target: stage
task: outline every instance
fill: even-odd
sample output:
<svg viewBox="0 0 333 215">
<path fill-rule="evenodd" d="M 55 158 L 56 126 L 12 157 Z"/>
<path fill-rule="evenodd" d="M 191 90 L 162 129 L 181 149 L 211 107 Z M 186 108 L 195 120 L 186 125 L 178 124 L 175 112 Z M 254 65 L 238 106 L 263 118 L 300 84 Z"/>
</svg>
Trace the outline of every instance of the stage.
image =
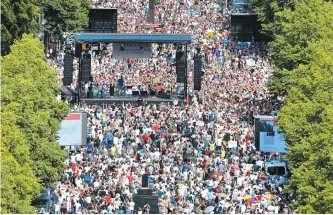
<svg viewBox="0 0 333 215">
<path fill-rule="evenodd" d="M 81 98 L 81 102 L 82 102 L 88 105 L 93 105 L 112 104 L 123 104 L 121 103 L 128 104 L 126 103 L 138 104 L 138 96 L 128 95 L 124 95 L 126 96 L 120 96 L 101 98 Z M 144 96 L 143 99 L 144 103 L 151 104 L 167 103 L 171 105 L 173 105 L 176 99 L 178 101 L 178 105 L 183 105 L 185 101 L 180 100 L 177 98 L 159 98 L 155 96 Z"/>
</svg>

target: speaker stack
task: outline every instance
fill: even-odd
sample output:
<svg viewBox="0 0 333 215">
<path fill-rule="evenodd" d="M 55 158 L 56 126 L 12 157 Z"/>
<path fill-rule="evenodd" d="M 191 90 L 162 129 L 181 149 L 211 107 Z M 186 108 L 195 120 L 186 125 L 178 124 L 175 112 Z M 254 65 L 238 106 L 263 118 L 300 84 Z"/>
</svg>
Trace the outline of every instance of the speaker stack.
<svg viewBox="0 0 333 215">
<path fill-rule="evenodd" d="M 201 89 L 202 73 L 202 57 L 200 53 L 200 49 L 198 47 L 197 51 L 198 51 L 195 57 L 194 58 L 194 90 L 196 90 L 200 91 Z"/>
<path fill-rule="evenodd" d="M 88 54 L 85 56 L 86 57 L 81 59 L 81 64 L 82 80 L 83 82 L 88 83 L 90 81 L 91 73 L 91 56 L 92 55 Z"/>
<path fill-rule="evenodd" d="M 144 188 L 148 188 L 148 174 L 143 174 L 142 177 L 142 187 Z"/>
<path fill-rule="evenodd" d="M 78 43 L 76 43 L 75 46 L 75 57 L 77 58 L 81 58 L 82 48 L 82 44 Z"/>
<path fill-rule="evenodd" d="M 180 49 L 178 49 L 176 53 L 176 69 L 177 79 L 177 83 L 185 83 L 185 53 Z"/>
<path fill-rule="evenodd" d="M 72 84 L 73 76 L 73 56 L 71 55 L 65 55 L 64 58 L 64 72 L 63 85 L 70 85 Z"/>
</svg>

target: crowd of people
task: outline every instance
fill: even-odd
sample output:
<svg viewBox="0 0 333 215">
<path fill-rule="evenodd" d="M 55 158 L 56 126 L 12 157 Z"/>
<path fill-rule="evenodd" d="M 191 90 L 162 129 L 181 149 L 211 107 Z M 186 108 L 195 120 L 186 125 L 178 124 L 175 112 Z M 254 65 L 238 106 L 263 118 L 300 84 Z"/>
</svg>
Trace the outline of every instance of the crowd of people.
<svg viewBox="0 0 333 215">
<path fill-rule="evenodd" d="M 65 213 L 80 214 L 90 213 L 113 214 L 171 213 L 176 214 L 198 214 L 202 213 L 229 214 L 256 214 L 293 213 L 288 203 L 293 198 L 284 194 L 283 185 L 278 178 L 273 180 L 267 175 L 262 167 L 266 154 L 256 150 L 254 142 L 253 114 L 260 113 L 271 115 L 279 108 L 270 101 L 270 95 L 266 86 L 272 72 L 269 54 L 269 47 L 265 44 L 252 42 L 246 43 L 235 43 L 228 40 L 229 10 L 225 1 L 207 1 L 189 0 L 179 1 L 169 0 L 157 2 L 155 12 L 156 22 L 162 24 L 163 28 L 157 31 L 164 33 L 185 33 L 192 34 L 196 45 L 191 45 L 188 60 L 189 103 L 185 106 L 140 104 L 90 106 L 83 104 L 73 107 L 73 111 L 83 111 L 88 113 L 88 143 L 86 147 L 69 149 L 69 155 L 65 162 L 67 169 L 61 176 L 61 181 L 54 185 L 54 207 L 52 213 L 61 214 Z M 140 85 L 152 84 L 153 78 L 158 78 L 166 85 L 177 85 L 175 69 L 167 59 L 176 57 L 173 45 L 153 46 L 153 55 L 151 59 L 129 60 L 112 59 L 112 48 L 99 55 L 92 54 L 92 75 L 95 83 L 102 85 L 117 81 L 121 76 L 127 84 Z M 137 0 L 99 1 L 93 0 L 93 7 L 114 7 L 118 9 L 118 32 L 155 32 L 156 30 L 143 27 L 147 22 L 148 0 Z M 158 205 L 152 205 L 147 202 L 143 207 L 137 208 L 134 197 L 142 186 L 142 174 L 148 174 L 148 186 L 158 198 Z M 193 57 L 199 44 L 203 57 L 203 77 L 202 88 L 200 92 L 193 90 Z M 77 73 L 74 77 L 73 87 L 77 86 Z"/>
</svg>

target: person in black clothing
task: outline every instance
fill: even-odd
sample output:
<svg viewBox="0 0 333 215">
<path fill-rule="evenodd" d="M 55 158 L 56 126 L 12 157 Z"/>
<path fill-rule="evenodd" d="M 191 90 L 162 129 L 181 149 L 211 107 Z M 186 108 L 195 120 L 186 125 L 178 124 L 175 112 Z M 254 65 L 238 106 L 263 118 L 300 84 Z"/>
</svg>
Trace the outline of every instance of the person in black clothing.
<svg viewBox="0 0 333 215">
<path fill-rule="evenodd" d="M 115 87 L 113 81 L 110 85 L 110 89 L 109 90 L 110 96 L 114 96 L 114 91 Z"/>
<path fill-rule="evenodd" d="M 149 206 L 148 202 L 145 202 L 145 206 L 144 204 L 143 210 L 144 214 L 149 214 L 150 208 L 150 204 Z"/>
<path fill-rule="evenodd" d="M 64 203 L 60 210 L 61 214 L 66 214 L 67 212 L 67 208 L 65 204 Z"/>
<path fill-rule="evenodd" d="M 138 106 L 142 106 L 143 104 L 143 98 L 141 94 L 140 97 L 138 99 Z"/>
</svg>

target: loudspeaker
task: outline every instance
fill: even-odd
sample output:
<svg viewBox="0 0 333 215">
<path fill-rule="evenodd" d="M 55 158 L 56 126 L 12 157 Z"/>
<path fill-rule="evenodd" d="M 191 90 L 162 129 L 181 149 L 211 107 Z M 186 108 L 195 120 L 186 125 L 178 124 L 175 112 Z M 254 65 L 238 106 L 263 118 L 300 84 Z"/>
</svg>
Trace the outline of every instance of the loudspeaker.
<svg viewBox="0 0 333 215">
<path fill-rule="evenodd" d="M 72 84 L 73 76 L 73 56 L 71 55 L 65 55 L 64 58 L 64 72 L 63 85 L 70 85 Z"/>
<path fill-rule="evenodd" d="M 148 174 L 143 174 L 142 177 L 142 187 L 144 188 L 148 188 Z"/>
<path fill-rule="evenodd" d="M 194 90 L 196 90 L 200 91 L 201 89 L 201 83 L 202 79 L 201 81 L 202 75 L 202 60 L 201 55 L 194 57 L 194 81 L 193 79 L 194 83 Z"/>
<path fill-rule="evenodd" d="M 82 77 L 82 81 L 85 81 L 83 82 L 88 83 L 90 81 L 91 73 L 91 59 L 89 58 L 85 58 L 81 59 L 81 67 Z"/>
<path fill-rule="evenodd" d="M 182 51 L 177 51 L 176 54 L 176 69 L 177 79 L 177 83 L 185 83 L 185 53 Z"/>
<path fill-rule="evenodd" d="M 113 9 L 109 9 L 101 8 L 103 9 L 93 8 L 95 9 L 90 9 L 89 14 L 89 30 L 90 32 L 99 33 L 117 33 L 117 9 L 111 8 Z"/>
<path fill-rule="evenodd" d="M 93 91 L 91 90 L 89 90 L 87 94 L 87 98 L 93 98 Z"/>
<path fill-rule="evenodd" d="M 82 44 L 76 43 L 75 46 L 75 57 L 77 58 L 81 58 L 82 48 Z"/>
<path fill-rule="evenodd" d="M 155 6 L 156 0 L 149 0 L 149 5 L 148 18 L 148 22 L 150 23 L 154 23 L 155 18 L 154 20 L 155 15 L 154 17 L 155 13 Z"/>
<path fill-rule="evenodd" d="M 140 195 L 148 195 L 152 196 L 153 192 L 152 194 L 152 189 L 138 189 L 138 190 L 137 194 Z"/>
<path fill-rule="evenodd" d="M 158 199 L 159 199 L 158 195 L 141 195 L 133 194 L 133 196 L 132 197 L 135 204 L 135 211 L 138 211 L 139 208 L 143 208 L 146 202 L 150 205 L 150 209 L 149 213 L 152 214 L 159 214 L 159 209 L 158 207 L 159 203 Z"/>
<path fill-rule="evenodd" d="M 148 95 L 148 92 L 146 91 L 140 91 L 140 93 L 143 97 L 144 96 Z"/>
</svg>

